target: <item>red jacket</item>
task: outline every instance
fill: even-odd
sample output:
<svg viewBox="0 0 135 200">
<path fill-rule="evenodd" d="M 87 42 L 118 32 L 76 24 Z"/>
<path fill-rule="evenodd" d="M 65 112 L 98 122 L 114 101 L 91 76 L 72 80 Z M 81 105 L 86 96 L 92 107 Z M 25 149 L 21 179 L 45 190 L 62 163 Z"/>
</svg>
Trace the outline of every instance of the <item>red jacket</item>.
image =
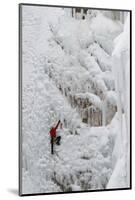
<svg viewBox="0 0 135 200">
<path fill-rule="evenodd" d="M 50 131 L 51 138 L 52 137 L 56 137 L 56 130 L 53 126 Z"/>
<path fill-rule="evenodd" d="M 60 123 L 60 120 L 59 120 L 56 126 L 57 127 L 52 127 L 50 131 L 51 138 L 52 137 L 56 137 L 56 130 L 58 127 Z"/>
</svg>

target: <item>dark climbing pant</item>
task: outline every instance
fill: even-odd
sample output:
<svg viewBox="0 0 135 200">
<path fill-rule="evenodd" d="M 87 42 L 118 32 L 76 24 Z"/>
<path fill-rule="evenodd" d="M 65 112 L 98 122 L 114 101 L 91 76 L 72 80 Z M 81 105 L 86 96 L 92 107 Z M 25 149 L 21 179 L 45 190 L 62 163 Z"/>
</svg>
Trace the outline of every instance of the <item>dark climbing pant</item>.
<svg viewBox="0 0 135 200">
<path fill-rule="evenodd" d="M 54 137 L 51 137 L 51 154 L 55 153 L 54 152 L 54 147 L 53 149 L 54 143 Z"/>
<path fill-rule="evenodd" d="M 60 145 L 61 136 L 59 136 L 55 138 L 53 137 L 51 137 L 51 154 L 54 154 L 54 142 L 58 145 Z"/>
<path fill-rule="evenodd" d="M 56 137 L 55 141 L 57 145 L 60 145 L 61 136 L 57 136 L 59 137 Z"/>
</svg>

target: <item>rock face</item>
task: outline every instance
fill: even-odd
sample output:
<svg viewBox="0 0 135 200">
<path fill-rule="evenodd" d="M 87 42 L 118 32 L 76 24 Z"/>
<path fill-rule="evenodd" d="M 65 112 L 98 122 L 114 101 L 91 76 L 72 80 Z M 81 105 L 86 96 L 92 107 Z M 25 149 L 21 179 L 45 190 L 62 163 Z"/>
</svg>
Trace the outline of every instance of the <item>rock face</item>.
<svg viewBox="0 0 135 200">
<path fill-rule="evenodd" d="M 74 98 L 73 96 L 71 100 L 72 104 L 71 105 L 76 108 L 81 117 L 82 121 L 83 122 L 91 126 L 101 126 L 102 124 L 102 113 L 101 109 L 94 105 L 92 101 L 87 97 L 82 97 L 84 98 L 78 97 L 77 98 L 77 94 Z"/>
</svg>

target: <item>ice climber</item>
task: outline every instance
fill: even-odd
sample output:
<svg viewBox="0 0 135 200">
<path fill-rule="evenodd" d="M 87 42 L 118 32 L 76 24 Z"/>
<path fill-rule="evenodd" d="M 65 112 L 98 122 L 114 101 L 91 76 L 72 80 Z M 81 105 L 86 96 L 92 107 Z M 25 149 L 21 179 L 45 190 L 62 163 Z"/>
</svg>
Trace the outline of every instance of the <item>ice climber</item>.
<svg viewBox="0 0 135 200">
<path fill-rule="evenodd" d="M 59 120 L 56 126 L 51 128 L 50 130 L 51 142 L 51 152 L 53 155 L 53 144 L 56 143 L 58 145 L 60 145 L 61 136 L 59 134 L 60 131 L 56 132 L 58 131 L 56 131 L 58 128 L 60 124 L 60 128 L 62 128 L 62 123 L 59 121 L 61 120 Z"/>
</svg>

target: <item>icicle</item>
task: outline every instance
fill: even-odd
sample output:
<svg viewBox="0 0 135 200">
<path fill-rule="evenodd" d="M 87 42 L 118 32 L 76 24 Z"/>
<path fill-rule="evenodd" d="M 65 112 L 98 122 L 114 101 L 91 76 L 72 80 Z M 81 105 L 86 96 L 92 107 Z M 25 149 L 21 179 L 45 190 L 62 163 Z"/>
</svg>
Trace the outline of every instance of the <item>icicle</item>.
<svg viewBox="0 0 135 200">
<path fill-rule="evenodd" d="M 122 91 L 123 83 L 122 85 L 123 80 L 121 70 L 123 67 L 121 62 L 121 58 L 120 57 L 116 58 L 118 57 L 114 57 L 114 61 L 115 69 L 114 68 L 115 72 L 114 70 L 115 75 L 116 79 L 115 77 L 115 82 L 117 97 L 118 100 L 117 103 L 118 116 L 119 120 L 120 124 L 119 122 L 120 129 L 121 139 L 122 137 Z"/>
<path fill-rule="evenodd" d="M 94 123 L 93 124 L 94 120 L 93 109 L 93 105 L 92 108 L 92 127 Z"/>
<path fill-rule="evenodd" d="M 100 109 L 100 126 L 102 126 L 102 111 Z"/>
<path fill-rule="evenodd" d="M 102 126 L 106 126 L 106 113 L 107 109 L 106 111 L 107 107 L 107 103 L 105 98 L 102 103 Z"/>
<path fill-rule="evenodd" d="M 90 124 L 90 109 L 88 107 L 88 124 Z"/>
</svg>

